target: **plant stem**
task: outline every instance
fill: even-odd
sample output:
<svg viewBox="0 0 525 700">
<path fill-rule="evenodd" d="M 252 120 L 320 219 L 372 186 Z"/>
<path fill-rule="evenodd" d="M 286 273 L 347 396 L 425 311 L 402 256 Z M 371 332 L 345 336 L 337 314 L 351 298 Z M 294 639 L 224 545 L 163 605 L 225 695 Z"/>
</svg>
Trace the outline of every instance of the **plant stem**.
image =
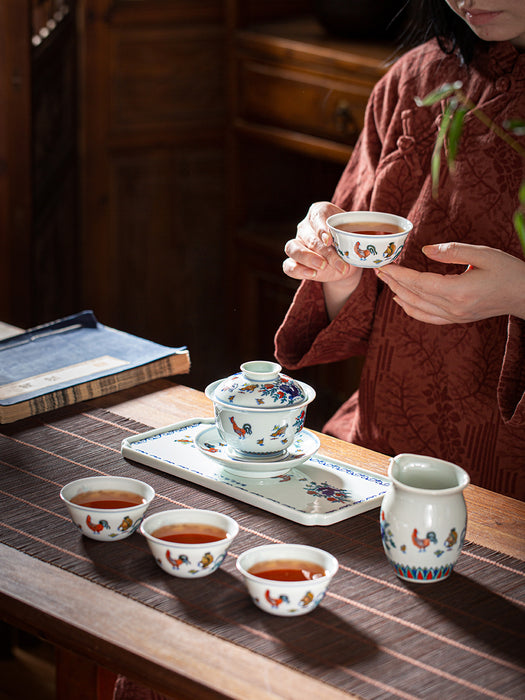
<svg viewBox="0 0 525 700">
<path fill-rule="evenodd" d="M 521 157 L 525 158 L 525 148 L 524 148 L 503 129 L 494 122 L 465 95 L 461 90 L 456 90 L 456 97 L 483 123 L 518 153 Z"/>
</svg>

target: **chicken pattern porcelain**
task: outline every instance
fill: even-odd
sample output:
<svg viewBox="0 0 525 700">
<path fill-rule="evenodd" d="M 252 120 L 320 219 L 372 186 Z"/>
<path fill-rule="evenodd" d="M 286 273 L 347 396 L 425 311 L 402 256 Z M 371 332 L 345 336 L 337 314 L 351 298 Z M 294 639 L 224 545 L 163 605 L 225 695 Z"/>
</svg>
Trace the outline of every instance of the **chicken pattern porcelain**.
<svg viewBox="0 0 525 700">
<path fill-rule="evenodd" d="M 306 413 L 305 409 L 287 409 L 286 412 L 266 414 L 256 413 L 248 414 L 244 411 L 237 411 L 215 404 L 215 414 L 217 429 L 221 437 L 235 453 L 242 455 L 272 455 L 276 457 L 284 454 L 304 427 Z"/>
<path fill-rule="evenodd" d="M 214 511 L 201 509 L 172 509 L 154 514 L 144 520 L 140 530 L 142 535 L 146 538 L 150 551 L 159 567 L 168 574 L 181 578 L 201 578 L 209 575 L 218 569 L 224 560 L 231 543 L 238 533 L 239 527 L 235 520 L 225 514 Z M 188 524 L 208 525 L 223 529 L 226 533 L 226 537 L 220 540 L 196 544 L 180 543 L 165 540 L 155 537 L 153 533 L 164 527 L 181 523 Z"/>
<path fill-rule="evenodd" d="M 412 229 L 412 222 L 402 217 L 388 213 L 378 212 L 355 211 L 335 214 L 328 218 L 327 223 L 332 236 L 335 249 L 341 258 L 353 266 L 368 268 L 380 267 L 394 261 L 400 255 L 405 243 L 407 236 Z M 360 223 L 366 225 L 374 224 L 376 229 L 381 230 L 381 224 L 388 224 L 397 227 L 397 232 L 379 235 L 362 231 L 358 233 L 344 230 L 338 227 L 345 225 L 352 225 Z"/>
<path fill-rule="evenodd" d="M 283 455 L 304 427 L 307 406 L 315 397 L 315 391 L 307 384 L 293 380 L 280 372 L 281 368 L 277 363 L 261 361 L 244 362 L 240 372 L 224 380 L 219 380 L 209 385 L 205 390 L 206 396 L 212 400 L 214 405 L 216 427 L 221 438 L 235 454 L 266 457 Z"/>
<path fill-rule="evenodd" d="M 239 407 L 268 408 L 291 406 L 302 404 L 307 398 L 307 393 L 301 384 L 284 374 L 280 373 L 281 367 L 277 363 L 261 361 L 245 362 L 241 367 L 241 371 L 220 382 L 215 389 L 214 395 L 217 400 L 227 404 Z"/>
<path fill-rule="evenodd" d="M 327 551 L 305 545 L 280 543 L 259 546 L 243 552 L 237 559 L 237 569 L 242 574 L 245 586 L 253 602 L 259 609 L 276 616 L 289 617 L 304 615 L 314 610 L 323 599 L 330 584 L 338 569 L 338 560 Z M 265 561 L 287 559 L 311 562 L 322 567 L 325 571 L 325 575 L 310 580 L 298 581 L 277 581 L 265 579 L 253 574 L 249 570 L 256 564 Z"/>
<path fill-rule="evenodd" d="M 467 473 L 457 465 L 434 458 L 417 455 L 403 454 L 392 459 L 388 470 L 392 482 L 383 500 L 380 513 L 380 529 L 384 551 L 396 574 L 404 580 L 426 583 L 442 580 L 449 577 L 462 549 L 466 531 L 467 514 L 463 491 L 470 481 Z"/>
<path fill-rule="evenodd" d="M 83 535 L 89 538 L 100 541 L 117 541 L 128 537 L 136 531 L 142 522 L 145 513 L 155 495 L 154 489 L 144 482 L 135 479 L 124 477 L 99 476 L 88 477 L 71 482 L 63 487 L 60 493 L 61 500 L 65 503 L 72 521 Z M 130 491 L 141 496 L 145 500 L 140 504 L 124 508 L 110 509 L 90 507 L 74 503 L 70 500 L 81 493 L 99 490 L 113 490 Z"/>
</svg>

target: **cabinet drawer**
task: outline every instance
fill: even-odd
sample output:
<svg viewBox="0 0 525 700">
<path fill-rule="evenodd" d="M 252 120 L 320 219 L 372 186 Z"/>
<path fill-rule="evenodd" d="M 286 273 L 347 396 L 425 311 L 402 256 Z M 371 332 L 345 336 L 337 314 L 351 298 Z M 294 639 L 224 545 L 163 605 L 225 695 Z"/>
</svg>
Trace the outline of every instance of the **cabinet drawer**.
<svg viewBox="0 0 525 700">
<path fill-rule="evenodd" d="M 296 70 L 281 68 L 254 61 L 243 61 L 239 68 L 238 103 L 238 113 L 246 121 L 275 126 L 349 145 L 354 144 L 363 126 L 365 109 L 371 90 L 370 86 L 335 80 Z"/>
</svg>

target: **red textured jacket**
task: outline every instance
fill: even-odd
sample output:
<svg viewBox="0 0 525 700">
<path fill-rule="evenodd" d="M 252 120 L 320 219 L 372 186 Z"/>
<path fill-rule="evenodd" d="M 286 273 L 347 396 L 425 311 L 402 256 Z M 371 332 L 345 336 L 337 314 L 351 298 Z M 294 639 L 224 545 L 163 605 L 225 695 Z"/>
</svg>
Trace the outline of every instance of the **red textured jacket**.
<svg viewBox="0 0 525 700">
<path fill-rule="evenodd" d="M 276 357 L 283 366 L 292 369 L 366 355 L 359 391 L 340 408 L 324 428 L 327 433 L 389 455 L 407 452 L 436 456 L 454 462 L 467 470 L 473 483 L 525 500 L 525 321 L 512 317 L 497 317 L 473 323 L 438 326 L 411 319 L 394 301 L 390 288 L 378 281 L 373 270 L 365 270 L 359 286 L 331 324 L 327 317 L 320 283 L 303 281 L 276 337 Z M 453 274 L 461 271 L 457 265 L 444 265 L 427 259 L 420 250 L 426 244 L 453 241 L 485 245 L 524 257 L 512 222 L 520 183 L 525 177 L 525 165 L 521 157 L 470 114 L 466 119 L 454 176 L 442 170 L 438 201 L 431 196 L 430 161 L 439 123 L 441 107 L 417 108 L 413 97 L 424 96 L 447 81 L 462 80 L 467 95 L 499 125 L 507 118 L 525 117 L 525 56 L 508 43 L 495 44 L 466 69 L 455 56 L 445 56 L 433 41 L 405 54 L 376 86 L 368 106 L 363 133 L 337 187 L 333 202 L 344 209 L 388 211 L 409 218 L 415 226 L 397 263 L 419 270 Z"/>
</svg>

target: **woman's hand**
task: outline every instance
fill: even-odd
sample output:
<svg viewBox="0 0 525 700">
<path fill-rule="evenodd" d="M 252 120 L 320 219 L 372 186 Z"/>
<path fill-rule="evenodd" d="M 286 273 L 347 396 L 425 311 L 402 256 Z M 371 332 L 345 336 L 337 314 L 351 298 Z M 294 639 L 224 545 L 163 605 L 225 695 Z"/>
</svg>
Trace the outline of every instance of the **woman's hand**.
<svg viewBox="0 0 525 700">
<path fill-rule="evenodd" d="M 332 237 L 326 222 L 328 217 L 343 210 L 329 202 L 318 202 L 311 206 L 305 219 L 298 225 L 296 237 L 285 244 L 286 259 L 283 263 L 283 270 L 290 277 L 301 280 L 313 280 L 323 283 L 323 288 L 328 316 L 332 320 L 358 285 L 361 278 L 362 268 L 351 266 L 342 259 L 334 248 Z"/>
<path fill-rule="evenodd" d="M 314 279 L 320 282 L 338 281 L 350 275 L 355 269 L 341 259 L 332 244 L 332 238 L 326 223 L 328 217 L 343 210 L 328 202 L 318 202 L 311 206 L 305 219 L 300 222 L 297 228 L 297 234 L 295 238 L 287 242 L 284 249 L 287 257 L 283 264 L 283 270 L 289 276 L 295 279 Z"/>
<path fill-rule="evenodd" d="M 395 295 L 394 299 L 409 316 L 421 321 L 438 325 L 473 322 L 500 315 L 513 315 L 525 320 L 525 262 L 500 250 L 482 246 L 452 242 L 425 246 L 422 250 L 426 256 L 435 261 L 467 265 L 467 269 L 460 274 L 444 275 L 417 271 L 397 265 L 387 265 L 377 270 L 378 277 L 388 285 Z"/>
</svg>

